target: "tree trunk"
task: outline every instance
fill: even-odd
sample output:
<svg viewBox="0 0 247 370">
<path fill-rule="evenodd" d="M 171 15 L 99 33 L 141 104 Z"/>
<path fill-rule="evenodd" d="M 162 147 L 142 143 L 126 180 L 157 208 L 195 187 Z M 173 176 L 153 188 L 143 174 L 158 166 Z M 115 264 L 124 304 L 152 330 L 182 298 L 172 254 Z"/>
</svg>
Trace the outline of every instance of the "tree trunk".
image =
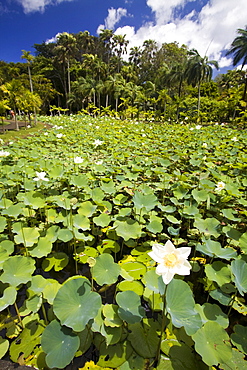
<svg viewBox="0 0 247 370">
<path fill-rule="evenodd" d="M 198 85 L 198 116 L 199 118 L 200 108 L 200 82 Z"/>
</svg>

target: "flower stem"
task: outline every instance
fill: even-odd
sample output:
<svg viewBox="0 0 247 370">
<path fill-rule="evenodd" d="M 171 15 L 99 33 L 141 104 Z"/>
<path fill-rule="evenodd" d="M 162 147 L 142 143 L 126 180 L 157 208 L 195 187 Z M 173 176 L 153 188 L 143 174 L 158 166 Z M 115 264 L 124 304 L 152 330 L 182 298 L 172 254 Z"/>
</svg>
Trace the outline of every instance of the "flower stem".
<svg viewBox="0 0 247 370">
<path fill-rule="evenodd" d="M 163 298 L 163 306 L 162 315 L 161 330 L 159 342 L 156 354 L 155 360 L 156 366 L 157 366 L 160 359 L 160 352 L 162 340 L 162 336 L 164 331 L 166 318 L 166 296 L 167 286 L 166 284 Z"/>
<path fill-rule="evenodd" d="M 14 306 L 18 317 L 19 323 L 20 323 L 22 328 L 24 329 L 24 327 L 20 314 L 18 307 L 16 303 L 17 302 L 14 302 Z"/>
</svg>

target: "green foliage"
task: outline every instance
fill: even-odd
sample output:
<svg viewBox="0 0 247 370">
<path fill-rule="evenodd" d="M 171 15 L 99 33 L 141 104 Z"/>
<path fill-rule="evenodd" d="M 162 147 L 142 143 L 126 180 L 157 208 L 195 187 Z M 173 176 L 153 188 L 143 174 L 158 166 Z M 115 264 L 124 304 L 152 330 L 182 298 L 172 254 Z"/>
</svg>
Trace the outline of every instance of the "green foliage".
<svg viewBox="0 0 247 370">
<path fill-rule="evenodd" d="M 194 368 L 203 370 L 213 366 L 225 369 L 236 368 L 244 363 L 246 331 L 244 326 L 235 323 L 247 314 L 244 296 L 247 290 L 246 281 L 246 160 L 247 156 L 245 132 L 218 125 L 196 126 L 190 122 L 186 125 L 147 123 L 133 120 L 123 121 L 106 117 L 74 116 L 41 117 L 51 128 L 9 145 L 3 144 L 0 173 L 0 301 L 1 321 L 0 356 L 9 356 L 15 362 L 21 362 L 39 369 L 64 368 L 76 357 L 88 351 L 95 354 L 93 367 L 127 370 L 151 369 Z M 175 275 L 167 287 L 161 276 L 156 273 L 156 263 L 148 256 L 154 243 L 164 244 L 170 239 L 176 247 L 191 247 L 189 261 L 192 267 L 189 275 Z M 48 181 L 33 180 L 43 171 Z M 84 159 L 76 164 L 75 157 Z"/>
</svg>

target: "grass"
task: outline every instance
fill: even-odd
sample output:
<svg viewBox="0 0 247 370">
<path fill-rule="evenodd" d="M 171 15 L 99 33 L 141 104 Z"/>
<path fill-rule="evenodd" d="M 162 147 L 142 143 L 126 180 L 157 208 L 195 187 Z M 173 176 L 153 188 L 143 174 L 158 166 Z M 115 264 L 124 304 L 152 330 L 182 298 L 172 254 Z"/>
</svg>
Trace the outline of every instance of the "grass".
<svg viewBox="0 0 247 370">
<path fill-rule="evenodd" d="M 44 124 L 38 122 L 36 126 L 29 128 L 22 127 L 19 131 L 13 130 L 7 131 L 4 133 L 0 133 L 0 137 L 4 142 L 6 144 L 11 141 L 18 140 L 22 139 L 29 135 L 33 135 L 44 129 Z"/>
</svg>

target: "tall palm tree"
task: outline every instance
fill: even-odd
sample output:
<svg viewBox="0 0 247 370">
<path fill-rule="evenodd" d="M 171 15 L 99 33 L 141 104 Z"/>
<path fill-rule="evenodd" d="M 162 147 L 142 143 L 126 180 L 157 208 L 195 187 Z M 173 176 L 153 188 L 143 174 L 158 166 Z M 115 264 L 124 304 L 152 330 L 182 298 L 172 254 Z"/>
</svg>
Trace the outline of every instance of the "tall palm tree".
<svg viewBox="0 0 247 370">
<path fill-rule="evenodd" d="M 71 88 L 70 67 L 70 62 L 72 58 L 74 55 L 76 43 L 76 39 L 73 35 L 66 32 L 62 32 L 58 37 L 57 44 L 55 48 L 56 54 L 59 60 L 61 60 L 65 73 L 65 68 L 67 68 L 67 89 L 66 87 L 66 83 L 64 82 L 65 89 L 66 103 L 67 106 L 67 95 L 71 93 Z M 64 72 L 64 76 L 65 78 L 65 74 Z"/>
<path fill-rule="evenodd" d="M 198 115 L 199 117 L 200 107 L 200 93 L 201 83 L 205 81 L 210 81 L 212 77 L 212 73 L 213 71 L 212 66 L 213 66 L 217 69 L 219 68 L 218 63 L 217 61 L 213 60 L 208 60 L 208 56 L 201 57 L 198 52 L 197 50 L 193 49 L 189 52 L 189 57 L 186 69 L 185 71 L 185 75 L 187 79 L 187 82 L 193 86 L 193 87 L 197 85 L 198 87 Z"/>
<path fill-rule="evenodd" d="M 238 65 L 242 60 L 241 71 L 243 68 L 247 63 L 247 26 L 245 26 L 245 29 L 238 29 L 237 31 L 239 35 L 233 41 L 230 48 L 226 54 L 226 55 L 230 55 L 233 54 L 233 66 L 234 66 Z M 245 100 L 246 96 L 247 88 L 247 74 L 246 74 L 244 90 L 243 96 L 243 100 Z"/>
<path fill-rule="evenodd" d="M 30 54 L 32 53 L 30 51 L 22 50 L 23 55 L 22 53 L 21 59 L 26 59 L 27 63 L 28 72 L 30 85 L 30 91 L 33 92 L 33 86 L 31 72 L 31 64 L 34 58 L 34 56 Z"/>
</svg>

